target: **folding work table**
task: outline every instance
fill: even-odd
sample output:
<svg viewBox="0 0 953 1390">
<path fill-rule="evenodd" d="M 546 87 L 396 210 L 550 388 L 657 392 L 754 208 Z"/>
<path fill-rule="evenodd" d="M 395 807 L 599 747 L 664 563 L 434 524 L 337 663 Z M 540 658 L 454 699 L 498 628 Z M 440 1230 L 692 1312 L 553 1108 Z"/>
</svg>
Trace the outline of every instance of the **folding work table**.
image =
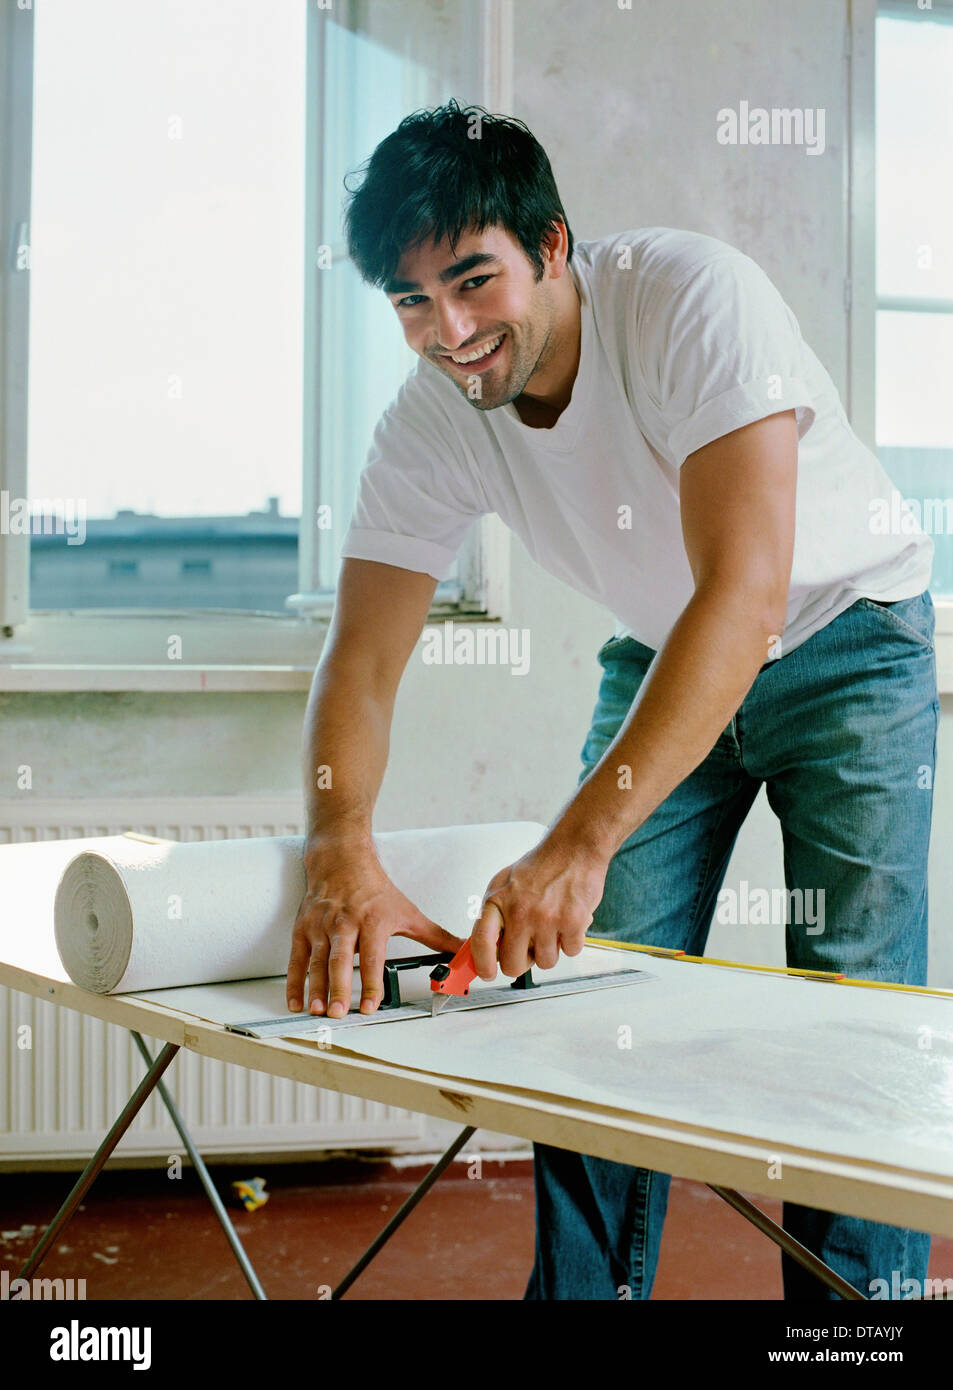
<svg viewBox="0 0 953 1390">
<path fill-rule="evenodd" d="M 326 1040 L 244 1037 L 201 1013 L 228 1010 L 228 986 L 208 989 L 155 991 L 146 996 L 93 994 L 72 984 L 54 962 L 49 943 L 31 939 L 5 949 L 18 957 L 0 965 L 0 984 L 130 1029 L 145 1060 L 143 1078 L 20 1273 L 29 1278 L 71 1216 L 147 1097 L 157 1088 L 189 1153 L 255 1297 L 265 1296 L 163 1078 L 180 1048 L 265 1073 L 458 1122 L 462 1132 L 332 1295 L 339 1298 L 478 1127 L 705 1182 L 844 1298 L 865 1298 L 804 1250 L 735 1189 L 953 1237 L 953 992 L 873 987 L 806 979 L 794 972 L 690 960 L 607 943 L 588 947 L 571 968 L 584 969 L 584 958 L 633 965 L 653 976 L 645 983 L 512 1009 L 491 1008 L 450 1017 L 352 1028 Z M 273 1002 L 283 998 L 283 979 L 234 985 L 247 1017 L 263 1017 L 253 992 Z M 141 1035 L 163 1044 L 154 1057 Z"/>
</svg>

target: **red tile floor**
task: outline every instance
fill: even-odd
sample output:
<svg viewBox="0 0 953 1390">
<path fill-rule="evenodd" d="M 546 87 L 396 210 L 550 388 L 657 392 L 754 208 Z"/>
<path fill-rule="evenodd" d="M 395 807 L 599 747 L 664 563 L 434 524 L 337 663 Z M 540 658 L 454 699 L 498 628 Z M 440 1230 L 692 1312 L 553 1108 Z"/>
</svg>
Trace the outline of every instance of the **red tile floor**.
<svg viewBox="0 0 953 1390">
<path fill-rule="evenodd" d="M 85 1278 L 88 1299 L 237 1299 L 251 1296 L 194 1173 L 188 1167 L 179 1181 L 167 1178 L 165 1170 L 106 1170 L 40 1269 L 42 1277 Z M 454 1163 L 346 1296 L 358 1300 L 521 1299 L 531 1261 L 534 1229 L 532 1166 L 528 1161 L 483 1161 L 481 1177 L 468 1177 L 468 1163 Z M 271 1199 L 255 1213 L 232 1212 L 235 1225 L 270 1299 L 310 1299 L 343 1276 L 423 1175 L 424 1169 L 396 1168 L 386 1163 L 336 1159 L 313 1165 L 218 1165 L 211 1171 L 223 1196 L 234 1179 L 264 1175 Z M 662 1300 L 780 1300 L 780 1254 L 776 1247 L 702 1184 L 673 1181 L 653 1299 Z M 67 1173 L 21 1174 L 0 1174 L 0 1268 L 13 1276 L 38 1237 L 27 1229 L 48 1223 L 75 1178 Z M 930 1272 L 932 1278 L 953 1278 L 953 1240 L 933 1237 Z M 780 1203 L 757 1197 L 752 1199 L 779 1221 Z"/>
</svg>

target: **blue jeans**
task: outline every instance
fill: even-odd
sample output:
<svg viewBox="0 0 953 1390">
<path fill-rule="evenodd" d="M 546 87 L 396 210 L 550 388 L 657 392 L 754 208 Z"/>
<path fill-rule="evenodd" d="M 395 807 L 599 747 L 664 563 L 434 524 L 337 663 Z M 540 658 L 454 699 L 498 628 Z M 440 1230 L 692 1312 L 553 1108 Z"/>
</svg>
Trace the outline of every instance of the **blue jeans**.
<svg viewBox="0 0 953 1390">
<path fill-rule="evenodd" d="M 707 757 L 623 844 L 611 863 L 591 934 L 702 953 L 736 836 L 762 784 L 781 825 L 786 888 L 824 889 L 825 931 L 808 933 L 805 919 L 785 926 L 787 966 L 918 985 L 927 983 L 927 863 L 939 710 L 935 666 L 933 601 L 929 593 L 886 605 L 863 597 L 799 647 L 762 667 L 738 711 Z M 536 1144 L 536 1259 L 525 1296 L 532 1299 L 595 1299 L 650 1298 L 669 1190 L 668 1175 Z M 785 1202 L 782 1225 L 867 1297 L 874 1278 L 926 1279 L 930 1235 Z M 619 731 L 655 653 L 635 638 L 612 638 L 597 654 L 603 673 L 592 725 L 582 753 L 582 782 Z M 784 1298 L 814 1300 L 838 1297 L 782 1253 Z"/>
</svg>

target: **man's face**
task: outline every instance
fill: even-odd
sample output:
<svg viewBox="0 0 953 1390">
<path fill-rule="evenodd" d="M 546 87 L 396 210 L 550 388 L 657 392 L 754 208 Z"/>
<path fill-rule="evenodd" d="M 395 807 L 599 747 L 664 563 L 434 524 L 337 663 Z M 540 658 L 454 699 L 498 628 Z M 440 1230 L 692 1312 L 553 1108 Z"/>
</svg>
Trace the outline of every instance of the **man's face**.
<svg viewBox="0 0 953 1390">
<path fill-rule="evenodd" d="M 401 322 L 406 341 L 411 348 L 446 374 L 477 409 L 491 410 L 520 397 L 537 368 L 545 365 L 556 313 L 550 276 L 545 271 L 541 281 L 534 280 L 534 269 L 516 238 L 502 227 L 492 225 L 481 232 L 464 231 L 452 251 L 446 238 L 435 247 L 429 236 L 422 244 L 405 250 L 392 282 L 384 286 Z M 495 344 L 485 356 L 484 349 Z"/>
</svg>

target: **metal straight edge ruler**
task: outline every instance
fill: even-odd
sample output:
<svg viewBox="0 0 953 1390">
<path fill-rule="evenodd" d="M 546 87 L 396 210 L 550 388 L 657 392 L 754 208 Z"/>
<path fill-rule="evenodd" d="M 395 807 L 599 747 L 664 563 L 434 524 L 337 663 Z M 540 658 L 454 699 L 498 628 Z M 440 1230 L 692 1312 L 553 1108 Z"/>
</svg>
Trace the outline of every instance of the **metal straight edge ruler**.
<svg viewBox="0 0 953 1390">
<path fill-rule="evenodd" d="M 469 996 L 451 996 L 435 1019 L 443 1019 L 455 1013 L 505 1005 L 520 1004 L 595 990 L 621 987 L 656 979 L 655 975 L 636 969 L 600 972 L 558 981 L 537 983 L 531 989 L 514 989 L 508 986 L 474 990 Z M 296 1036 L 413 1019 L 431 1018 L 430 999 L 417 1003 L 406 1003 L 391 1009 L 381 1009 L 369 1015 L 353 1011 L 340 1018 L 298 1013 L 252 1022 L 240 1021 L 223 1024 L 227 1031 L 259 1038 Z"/>
</svg>

